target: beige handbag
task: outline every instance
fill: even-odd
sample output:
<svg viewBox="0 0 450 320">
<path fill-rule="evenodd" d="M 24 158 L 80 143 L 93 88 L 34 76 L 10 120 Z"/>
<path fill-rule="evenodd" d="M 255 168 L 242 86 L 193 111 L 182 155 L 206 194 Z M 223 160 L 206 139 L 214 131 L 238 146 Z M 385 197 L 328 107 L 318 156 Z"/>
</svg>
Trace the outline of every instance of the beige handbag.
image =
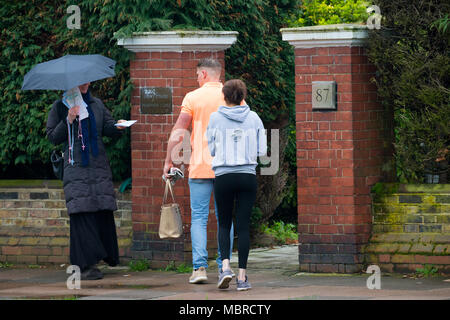
<svg viewBox="0 0 450 320">
<path fill-rule="evenodd" d="M 172 186 L 169 179 L 166 179 L 166 183 L 163 201 L 161 208 L 161 212 L 159 230 L 159 235 L 161 239 L 168 238 L 179 238 L 183 233 L 183 228 L 180 209 L 178 204 L 175 202 L 173 193 Z M 173 203 L 166 204 L 166 202 L 168 191 L 170 191 L 172 197 Z"/>
</svg>

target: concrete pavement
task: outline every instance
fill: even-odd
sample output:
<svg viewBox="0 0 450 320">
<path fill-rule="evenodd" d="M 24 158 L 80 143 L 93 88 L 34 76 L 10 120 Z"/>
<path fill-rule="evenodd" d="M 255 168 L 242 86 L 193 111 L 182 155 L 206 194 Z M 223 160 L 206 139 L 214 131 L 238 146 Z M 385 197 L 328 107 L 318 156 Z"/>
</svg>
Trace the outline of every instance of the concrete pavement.
<svg viewBox="0 0 450 320">
<path fill-rule="evenodd" d="M 20 268 L 16 267 L 0 269 L 0 300 L 23 299 L 126 300 L 258 300 L 334 300 L 338 299 L 351 300 L 405 300 L 409 299 L 430 300 L 450 299 L 450 279 L 442 277 L 420 278 L 416 279 L 395 274 L 381 274 L 381 289 L 368 289 L 366 285 L 369 274 L 344 275 L 340 274 L 307 274 L 298 272 L 298 250 L 296 244 L 282 247 L 252 249 L 249 256 L 248 269 L 249 280 L 253 288 L 245 292 L 237 292 L 234 279 L 229 289 L 223 290 L 216 289 L 217 267 L 213 260 L 208 271 L 208 283 L 195 285 L 187 283 L 190 274 L 162 271 L 130 272 L 126 266 L 116 267 L 100 266 L 105 275 L 104 279 L 92 281 L 81 281 L 81 289 L 68 289 L 66 283 L 69 276 L 66 272 L 67 265 L 63 267 L 31 268 Z M 237 254 L 234 254 L 231 263 L 233 269 L 237 272 Z"/>
</svg>

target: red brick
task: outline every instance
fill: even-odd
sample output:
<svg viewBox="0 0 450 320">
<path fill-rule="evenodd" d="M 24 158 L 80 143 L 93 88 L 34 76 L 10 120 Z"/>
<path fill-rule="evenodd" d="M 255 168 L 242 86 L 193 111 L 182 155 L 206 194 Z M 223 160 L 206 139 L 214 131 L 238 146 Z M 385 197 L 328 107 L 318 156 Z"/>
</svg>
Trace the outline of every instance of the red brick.
<svg viewBox="0 0 450 320">
<path fill-rule="evenodd" d="M 318 147 L 318 143 L 315 141 L 298 141 L 297 143 L 297 147 L 300 149 L 317 149 Z"/>
<path fill-rule="evenodd" d="M 318 129 L 318 125 L 317 122 L 301 122 L 297 124 L 297 130 L 302 130 L 300 131 L 309 130 L 307 131 L 311 130 L 313 131 Z"/>
<path fill-rule="evenodd" d="M 298 66 L 310 64 L 311 63 L 307 63 L 307 59 L 310 60 L 310 59 L 311 58 L 307 57 L 301 56 L 303 57 L 295 57 L 295 65 Z"/>
<path fill-rule="evenodd" d="M 317 55 L 320 56 L 328 56 L 329 54 L 329 48 L 327 47 L 318 47 L 317 50 Z"/>
<path fill-rule="evenodd" d="M 152 59 L 161 59 L 161 52 L 151 52 L 150 57 Z"/>
<path fill-rule="evenodd" d="M 311 91 L 312 86 L 310 85 L 297 84 L 295 88 L 296 88 L 296 93 L 309 93 L 310 95 Z"/>
<path fill-rule="evenodd" d="M 329 50 L 329 54 L 332 55 L 347 54 L 351 54 L 351 47 L 330 47 Z M 358 52 L 359 54 L 359 51 Z"/>
<path fill-rule="evenodd" d="M 332 131 L 317 131 L 316 133 L 315 131 L 313 136 L 315 140 L 335 140 L 336 134 L 336 132 Z"/>
<path fill-rule="evenodd" d="M 352 121 L 353 119 L 353 113 L 349 111 L 341 111 L 336 114 L 336 120 L 339 121 Z"/>
<path fill-rule="evenodd" d="M 319 166 L 318 160 L 311 160 L 297 159 L 297 167 L 300 168 L 315 168 Z"/>
<path fill-rule="evenodd" d="M 338 121 L 340 122 L 335 122 L 331 123 L 330 128 L 332 130 L 352 130 L 353 128 L 353 123 L 348 121 Z"/>
<path fill-rule="evenodd" d="M 161 59 L 181 59 L 181 53 L 179 52 L 161 52 Z"/>
<path fill-rule="evenodd" d="M 136 52 L 135 56 L 135 60 L 144 59 L 149 59 L 150 57 L 150 53 L 148 52 Z"/>
<path fill-rule="evenodd" d="M 308 48 L 302 49 L 304 48 L 298 48 L 300 49 L 295 49 L 295 56 L 312 56 L 317 54 L 317 48 Z"/>
<path fill-rule="evenodd" d="M 313 118 L 313 121 L 332 121 L 336 120 L 336 113 L 332 112 L 334 113 L 314 113 L 312 114 Z"/>
<path fill-rule="evenodd" d="M 315 74 L 317 69 L 317 67 L 313 65 L 300 65 L 295 67 L 295 71 L 296 75 L 311 74 Z"/>
<path fill-rule="evenodd" d="M 318 224 L 320 220 L 320 218 L 319 216 L 309 215 L 299 215 L 298 219 L 298 223 L 301 224 Z"/>
<path fill-rule="evenodd" d="M 336 151 L 334 150 L 315 150 L 317 151 L 313 151 L 313 159 L 335 159 L 336 157 Z"/>
<path fill-rule="evenodd" d="M 175 69 L 179 70 L 182 69 L 183 63 L 181 60 L 169 60 L 171 61 L 167 61 L 167 68 L 170 69 Z"/>
<path fill-rule="evenodd" d="M 328 169 L 322 168 L 316 168 L 315 170 L 314 168 L 314 173 L 316 176 L 335 177 L 337 173 L 337 169 L 333 168 Z"/>
<path fill-rule="evenodd" d="M 312 81 L 332 81 L 334 80 L 334 76 L 332 75 L 318 74 L 314 74 L 316 75 L 312 75 Z"/>
<path fill-rule="evenodd" d="M 328 65 L 320 65 L 318 66 L 317 67 L 316 72 L 319 74 L 324 74 L 333 73 L 332 71 L 331 73 Z"/>
<path fill-rule="evenodd" d="M 216 54 L 213 52 L 209 52 L 195 51 L 194 54 L 194 58 L 196 59 L 213 58 L 217 58 Z"/>
<path fill-rule="evenodd" d="M 312 77 L 311 75 L 302 75 L 304 74 L 297 75 L 296 73 L 296 84 L 310 84 L 312 80 L 311 81 Z"/>
<path fill-rule="evenodd" d="M 354 175 L 354 169 L 352 168 L 342 168 L 342 177 L 353 177 Z"/>
<path fill-rule="evenodd" d="M 151 72 L 148 70 L 130 70 L 130 77 L 133 78 L 150 78 L 151 76 Z"/>
<path fill-rule="evenodd" d="M 328 216 L 322 215 L 324 216 L 320 216 L 320 224 L 324 225 L 328 225 L 333 223 L 333 219 L 331 218 L 334 216 Z"/>
<path fill-rule="evenodd" d="M 304 195 L 298 194 L 298 202 L 306 205 L 311 204 L 311 205 L 315 205 L 319 203 L 319 197 L 311 195 Z"/>
<path fill-rule="evenodd" d="M 2 256 L 3 255 L 18 255 L 22 254 L 21 247 L 15 246 L 3 246 L 1 249 Z"/>
<path fill-rule="evenodd" d="M 319 122 L 319 130 L 323 131 L 327 131 L 330 130 L 330 122 Z"/>
<path fill-rule="evenodd" d="M 149 60 L 151 61 L 146 61 L 146 63 L 145 65 L 147 69 L 166 69 L 168 64 L 168 62 L 163 60 Z"/>
<path fill-rule="evenodd" d="M 322 64 L 332 64 L 333 62 L 333 57 L 331 56 L 313 56 L 312 58 L 312 62 L 313 66 L 315 64 L 319 65 Z"/>
<path fill-rule="evenodd" d="M 146 62 L 141 60 L 131 60 L 130 63 L 130 70 L 139 69 L 145 69 L 146 67 Z"/>
<path fill-rule="evenodd" d="M 349 65 L 349 64 L 347 65 L 333 65 L 329 66 L 329 72 L 333 74 L 337 74 L 342 73 L 340 74 L 347 73 L 351 73 L 352 71 L 353 65 Z"/>
<path fill-rule="evenodd" d="M 354 204 L 354 200 L 353 196 L 333 196 L 332 199 L 332 203 L 335 205 L 352 205 Z"/>
<path fill-rule="evenodd" d="M 319 234 L 334 234 L 341 233 L 340 230 L 341 229 L 339 226 L 333 225 L 315 225 L 314 228 L 314 233 Z"/>
<path fill-rule="evenodd" d="M 354 63 L 353 60 L 354 56 L 350 55 L 343 55 L 339 56 L 335 56 L 335 58 L 336 64 L 341 65 L 345 65 Z"/>
<path fill-rule="evenodd" d="M 146 79 L 145 82 L 145 86 L 150 87 L 166 87 L 167 81 L 166 83 L 166 79 Z"/>
<path fill-rule="evenodd" d="M 338 84 L 338 89 L 340 85 L 342 83 L 352 83 L 352 75 L 350 74 L 343 74 L 339 75 L 339 74 L 334 76 L 335 79 Z"/>
<path fill-rule="evenodd" d="M 354 184 L 354 182 L 353 177 L 333 177 L 331 178 L 331 182 L 333 185 L 342 186 L 353 186 Z"/>
<path fill-rule="evenodd" d="M 344 140 L 341 140 L 337 141 L 331 141 L 330 144 L 330 148 L 335 149 L 351 149 L 355 146 L 354 145 L 353 141 Z"/>
</svg>

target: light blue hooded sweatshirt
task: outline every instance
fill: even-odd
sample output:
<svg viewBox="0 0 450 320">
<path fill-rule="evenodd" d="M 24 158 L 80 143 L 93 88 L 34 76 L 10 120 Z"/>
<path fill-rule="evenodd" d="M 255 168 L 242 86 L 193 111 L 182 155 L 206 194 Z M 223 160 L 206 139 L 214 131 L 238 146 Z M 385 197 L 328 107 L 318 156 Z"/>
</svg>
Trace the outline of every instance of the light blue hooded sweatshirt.
<svg viewBox="0 0 450 320">
<path fill-rule="evenodd" d="M 248 105 L 230 107 L 220 106 L 217 112 L 211 114 L 206 134 L 208 142 L 208 146 L 212 157 L 212 168 L 216 176 L 231 173 L 247 173 L 256 175 L 257 157 L 266 155 L 267 151 L 267 139 L 264 127 L 262 121 L 256 113 L 250 110 Z"/>
</svg>

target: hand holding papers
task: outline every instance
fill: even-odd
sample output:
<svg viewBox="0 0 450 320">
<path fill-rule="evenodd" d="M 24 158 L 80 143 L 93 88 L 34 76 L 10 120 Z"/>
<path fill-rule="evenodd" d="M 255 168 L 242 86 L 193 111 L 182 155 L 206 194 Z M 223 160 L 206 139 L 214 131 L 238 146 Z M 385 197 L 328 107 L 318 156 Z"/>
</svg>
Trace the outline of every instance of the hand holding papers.
<svg viewBox="0 0 450 320">
<path fill-rule="evenodd" d="M 120 127 L 129 127 L 134 124 L 134 123 L 138 121 L 136 120 L 128 120 L 130 121 L 125 121 L 118 123 L 115 124 L 115 126 Z"/>
<path fill-rule="evenodd" d="M 75 106 L 79 106 L 80 108 L 79 113 L 79 117 L 80 121 L 86 118 L 88 118 L 89 115 L 87 109 L 86 110 L 87 105 L 84 101 L 82 97 L 81 93 L 78 87 L 73 88 L 67 91 L 63 94 L 62 102 L 70 109 Z"/>
</svg>

